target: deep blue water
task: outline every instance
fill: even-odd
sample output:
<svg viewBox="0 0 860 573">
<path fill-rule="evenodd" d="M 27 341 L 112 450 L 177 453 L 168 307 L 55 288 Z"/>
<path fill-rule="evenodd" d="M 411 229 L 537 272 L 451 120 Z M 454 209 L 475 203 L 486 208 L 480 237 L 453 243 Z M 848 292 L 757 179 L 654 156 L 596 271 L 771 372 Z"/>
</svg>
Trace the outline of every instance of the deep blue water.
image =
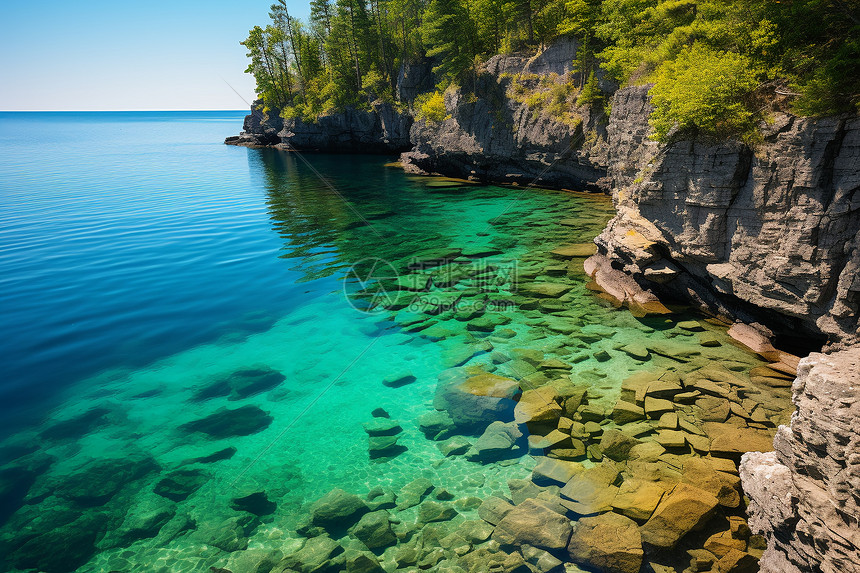
<svg viewBox="0 0 860 573">
<path fill-rule="evenodd" d="M 0 403 L 0 423 L 6 429 L 25 418 L 39 415 L 69 385 L 106 368 L 132 367 L 226 333 L 251 332 L 267 327 L 274 318 L 327 288 L 308 289 L 295 284 L 304 274 L 278 257 L 287 247 L 277 231 L 277 188 L 283 181 L 268 176 L 262 153 L 223 145 L 223 138 L 236 132 L 246 111 L 211 112 L 78 112 L 0 113 Z"/>
<path fill-rule="evenodd" d="M 515 424 L 513 400 L 483 401 L 481 388 L 488 375 L 528 392 L 538 385 L 587 388 L 587 408 L 607 415 L 601 428 L 618 427 L 610 415 L 629 376 L 693 375 L 707 364 L 745 376 L 764 361 L 732 343 L 724 327 L 684 314 L 639 319 L 591 292 L 580 255 L 564 255 L 563 245 L 585 253 L 613 213 L 607 197 L 533 189 L 513 189 L 407 175 L 386 157 L 307 154 L 312 169 L 290 152 L 227 147 L 222 140 L 238 130 L 245 112 L 0 113 L 0 570 L 50 573 L 239 571 L 260 571 L 303 546 L 308 504 L 337 487 L 363 496 L 390 495 L 398 531 L 420 518 L 419 505 L 398 504 L 404 487 L 419 478 L 432 481 L 435 498 L 457 508 L 442 524 L 428 523 L 424 540 L 440 539 L 439 528 L 479 519 L 480 499 L 517 490 L 547 453 L 590 469 L 601 458 L 571 436 L 544 448 L 526 437 L 484 457 L 478 437 L 491 420 L 529 433 L 528 424 Z M 758 388 L 744 406 L 778 419 L 788 402 L 788 389 Z M 349 269 L 375 257 L 385 260 L 383 278 L 363 289 Z M 397 295 L 377 312 L 361 312 L 381 284 Z M 477 403 L 451 390 L 454 381 L 475 387 Z M 394 543 L 381 558 L 391 571 L 401 544 Z M 656 418 L 643 432 L 657 432 Z"/>
</svg>

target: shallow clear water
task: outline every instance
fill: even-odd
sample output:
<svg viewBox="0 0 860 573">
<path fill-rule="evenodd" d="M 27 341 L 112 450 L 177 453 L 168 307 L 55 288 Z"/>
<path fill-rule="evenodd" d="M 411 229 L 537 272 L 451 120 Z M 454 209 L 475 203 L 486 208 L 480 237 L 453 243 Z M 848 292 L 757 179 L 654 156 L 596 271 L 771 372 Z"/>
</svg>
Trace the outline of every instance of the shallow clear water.
<svg viewBox="0 0 860 573">
<path fill-rule="evenodd" d="M 590 403 L 612 408 L 624 379 L 638 370 L 677 366 L 679 361 L 657 354 L 638 359 L 621 347 L 655 340 L 742 372 L 763 362 L 729 342 L 722 328 L 703 321 L 693 330 L 676 327 L 686 316 L 640 321 L 587 290 L 580 259 L 557 258 L 549 253 L 558 246 L 590 242 L 612 214 L 607 198 L 570 193 L 452 184 L 407 175 L 378 157 L 306 155 L 313 169 L 287 152 L 227 147 L 220 142 L 238 128 L 242 112 L 0 114 L 0 313 L 3 330 L 0 370 L 0 412 L 5 440 L 0 449 L 0 538 L 14 566 L 55 571 L 195 571 L 228 566 L 238 573 L 244 549 L 285 552 L 309 503 L 335 487 L 363 495 L 377 487 L 395 491 L 417 477 L 426 477 L 461 501 L 460 514 L 475 517 L 468 498 L 507 493 L 508 480 L 528 477 L 535 462 L 526 452 L 486 465 L 456 455 L 446 457 L 418 427 L 418 417 L 432 411 L 438 376 L 454 366 L 521 379 L 537 369 L 522 360 L 505 361 L 524 347 L 575 365 L 570 378 L 589 387 Z M 434 273 L 437 286 L 425 296 L 403 291 L 391 308 L 368 308 L 372 295 L 392 293 L 390 279 L 361 284 L 376 257 L 395 275 Z M 381 407 L 404 428 L 391 455 L 370 460 L 364 425 Z M 236 499 L 260 491 L 276 506 L 232 540 L 222 539 L 245 513 L 235 508 Z M 487 312 L 491 326 L 476 321 L 475 304 L 488 296 L 521 304 L 519 308 Z M 536 281 L 566 286 L 564 293 L 544 299 L 519 296 L 517 290 Z M 433 301 L 462 296 L 458 310 L 437 312 Z M 723 343 L 719 348 L 702 348 L 697 330 L 709 332 Z M 459 256 L 445 274 L 431 260 Z M 393 388 L 382 381 L 408 375 L 415 381 Z"/>
</svg>

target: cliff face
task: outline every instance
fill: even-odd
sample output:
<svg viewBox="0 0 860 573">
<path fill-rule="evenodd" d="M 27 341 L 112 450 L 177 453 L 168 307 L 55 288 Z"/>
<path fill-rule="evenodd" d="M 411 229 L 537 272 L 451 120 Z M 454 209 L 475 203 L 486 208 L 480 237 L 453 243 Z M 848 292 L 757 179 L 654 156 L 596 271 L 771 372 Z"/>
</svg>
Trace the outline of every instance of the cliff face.
<svg viewBox="0 0 860 573">
<path fill-rule="evenodd" d="M 250 115 L 246 116 L 242 134 L 227 138 L 225 143 L 250 147 L 282 146 L 288 149 L 335 152 L 386 153 L 396 153 L 412 147 L 409 137 L 409 130 L 413 120 L 410 114 L 398 112 L 391 104 L 381 102 L 374 105 L 371 111 L 348 109 L 338 113 L 320 117 L 314 122 L 306 122 L 299 118 L 283 120 L 277 111 L 263 112 L 261 102 L 255 102 Z"/>
<path fill-rule="evenodd" d="M 471 88 L 476 95 L 467 95 L 458 89 L 448 90 L 444 97 L 449 116 L 442 122 L 419 120 L 411 128 L 412 151 L 402 154 L 401 161 L 409 172 L 432 173 L 485 181 L 573 188 L 595 187 L 606 171 L 606 141 L 605 118 L 588 107 L 575 105 L 575 96 L 568 86 L 575 79 L 572 66 L 577 46 L 571 40 L 555 44 L 534 58 L 496 55 L 485 66 L 486 70 Z"/>
<path fill-rule="evenodd" d="M 700 138 L 661 145 L 648 139 L 650 106 L 646 87 L 632 87 L 616 92 L 609 127 L 609 174 L 618 213 L 596 241 L 611 265 L 633 276 L 646 289 L 681 300 L 690 300 L 726 318 L 748 322 L 762 320 L 779 333 L 797 332 L 848 344 L 858 342 L 860 287 L 860 118 L 802 119 L 782 114 L 765 130 L 763 141 L 754 148 L 736 141 L 710 142 Z"/>
<path fill-rule="evenodd" d="M 244 133 L 227 141 L 239 145 L 277 145 L 300 150 L 345 151 L 390 153 L 410 149 L 400 157 L 407 171 L 519 184 L 566 188 L 612 189 L 618 213 L 598 239 L 600 254 L 589 266 L 603 277 L 625 272 L 649 295 L 631 298 L 689 301 L 727 319 L 763 325 L 787 342 L 793 335 L 812 346 L 830 342 L 850 344 L 860 341 L 860 134 L 860 118 L 803 119 L 779 114 L 763 131 L 763 140 L 753 147 L 737 141 L 710 141 L 704 138 L 680 139 L 664 146 L 648 139 L 650 106 L 647 86 L 616 90 L 608 124 L 598 106 L 577 106 L 571 84 L 579 81 L 571 69 L 576 50 L 574 42 L 559 42 L 535 57 L 495 56 L 474 84 L 474 97 L 452 89 L 444 95 L 449 116 L 442 122 L 419 121 L 383 102 L 370 111 L 346 110 L 310 123 L 295 119 L 282 121 L 275 112 L 265 115 L 257 105 L 246 119 Z M 427 62 L 401 69 L 397 93 L 408 100 L 433 84 Z"/>
<path fill-rule="evenodd" d="M 281 140 L 279 134 L 284 125 L 278 110 L 264 111 L 264 106 L 262 100 L 255 100 L 251 107 L 251 113 L 244 118 L 243 130 L 239 135 L 226 138 L 225 143 L 231 145 L 236 145 L 250 147 L 263 147 L 277 145 Z"/>
<path fill-rule="evenodd" d="M 828 355 L 813 354 L 801 362 L 793 389 L 793 401 L 797 408 L 790 426 L 780 426 L 774 442 L 775 452 L 748 453 L 743 456 L 740 470 L 744 491 L 752 499 L 748 509 L 750 528 L 767 536 L 768 546 L 760 562 L 762 573 L 797 573 L 813 571 L 851 573 L 860 571 L 860 563 L 857 558 L 860 547 L 860 434 L 856 431 L 860 423 L 860 347 Z"/>
<path fill-rule="evenodd" d="M 409 129 L 412 123 L 411 115 L 399 112 L 389 103 L 379 103 L 374 105 L 372 111 L 348 109 L 343 112 L 318 118 L 316 122 L 306 122 L 297 118 L 284 121 L 284 126 L 279 135 L 282 143 L 294 149 L 335 152 L 393 153 L 411 148 Z"/>
</svg>

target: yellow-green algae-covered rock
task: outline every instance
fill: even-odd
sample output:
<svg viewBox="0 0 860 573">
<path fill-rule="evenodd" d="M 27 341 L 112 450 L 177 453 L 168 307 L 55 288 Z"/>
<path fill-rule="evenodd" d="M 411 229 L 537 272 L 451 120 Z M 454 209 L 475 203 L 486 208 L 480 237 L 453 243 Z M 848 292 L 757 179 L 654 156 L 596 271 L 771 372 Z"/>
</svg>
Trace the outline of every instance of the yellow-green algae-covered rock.
<svg viewBox="0 0 860 573">
<path fill-rule="evenodd" d="M 457 426 L 466 427 L 483 426 L 497 420 L 511 419 L 515 405 L 513 399 L 520 390 L 516 380 L 485 372 L 471 374 L 467 369 L 457 368 L 440 373 L 434 401 L 435 409 L 447 411 Z"/>
</svg>

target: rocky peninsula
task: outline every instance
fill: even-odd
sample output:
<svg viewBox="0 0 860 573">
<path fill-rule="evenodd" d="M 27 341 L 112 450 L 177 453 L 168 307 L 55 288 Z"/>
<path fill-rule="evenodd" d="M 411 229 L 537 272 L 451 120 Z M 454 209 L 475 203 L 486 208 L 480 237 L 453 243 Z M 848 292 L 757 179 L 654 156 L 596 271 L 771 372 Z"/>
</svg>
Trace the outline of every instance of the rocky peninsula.
<svg viewBox="0 0 860 573">
<path fill-rule="evenodd" d="M 344 554 L 332 537 L 331 523 L 345 524 L 355 536 L 394 545 L 385 509 L 401 509 L 400 495 L 415 501 L 424 530 L 397 548 L 396 562 L 427 568 L 490 538 L 497 550 L 463 551 L 462 570 L 555 571 L 565 559 L 611 573 L 690 571 L 857 571 L 860 461 L 857 452 L 860 313 L 860 119 L 852 115 L 809 120 L 781 112 L 760 127 L 761 140 L 755 143 L 679 135 L 666 144 L 651 140 L 649 85 L 623 88 L 600 82 L 612 105 L 608 117 L 596 106 L 578 106 L 566 117 L 553 116 L 518 94 L 547 92 L 571 79 L 576 45 L 560 41 L 535 57 L 495 56 L 487 62 L 471 94 L 452 87 L 445 94 L 446 119 L 434 122 L 380 101 L 369 111 L 348 110 L 310 123 L 253 110 L 242 134 L 226 143 L 314 151 L 399 153 L 406 171 L 513 185 L 601 191 L 611 194 L 616 213 L 592 246 L 574 245 L 550 255 L 591 278 L 590 288 L 640 317 L 669 316 L 673 305 L 688 304 L 702 311 L 765 363 L 736 369 L 707 358 L 711 338 L 699 335 L 704 354 L 686 355 L 659 343 L 617 348 L 628 355 L 671 357 L 673 363 L 629 378 L 610 405 L 580 386 L 560 383 L 558 375 L 570 375 L 571 364 L 540 354 L 507 355 L 542 377 L 535 385 L 492 373 L 453 370 L 440 375 L 435 415 L 421 421 L 422 429 L 447 450 L 480 459 L 496 459 L 519 447 L 544 454 L 529 481 L 511 485 L 511 497 L 483 499 L 478 510 L 481 519 L 435 539 L 432 526 L 453 509 L 431 483 L 412 484 L 389 501 L 386 492 L 365 500 L 337 491 L 316 503 L 304 531 L 309 539 L 285 570 L 306 570 L 315 559 L 339 567 Z M 397 90 L 405 102 L 427 83 L 428 63 L 403 67 Z M 526 305 L 565 294 L 528 286 Z M 790 420 L 776 405 L 791 391 L 795 408 Z M 465 428 L 479 436 L 476 442 L 456 441 Z M 696 323 L 674 327 L 699 332 Z"/>
</svg>

